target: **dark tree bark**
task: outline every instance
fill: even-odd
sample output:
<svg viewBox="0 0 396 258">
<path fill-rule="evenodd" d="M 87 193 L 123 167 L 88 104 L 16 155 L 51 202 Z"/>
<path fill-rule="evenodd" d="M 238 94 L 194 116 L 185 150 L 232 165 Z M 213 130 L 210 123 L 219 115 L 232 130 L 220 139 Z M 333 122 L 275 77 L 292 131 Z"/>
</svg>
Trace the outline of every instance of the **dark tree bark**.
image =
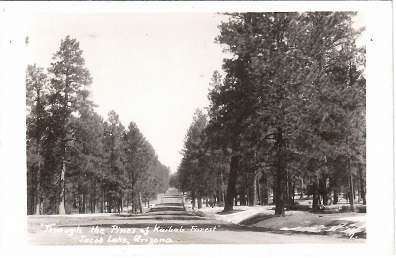
<svg viewBox="0 0 396 258">
<path fill-rule="evenodd" d="M 319 186 L 318 182 L 318 178 L 317 180 L 316 178 L 313 184 L 313 190 L 314 188 L 313 195 L 313 200 L 312 207 L 314 211 L 317 211 L 319 209 L 319 205 L 320 201 L 319 199 L 318 184 Z"/>
<path fill-rule="evenodd" d="M 289 180 L 290 180 L 287 170 L 286 173 L 285 184 L 284 188 L 285 187 L 284 195 L 285 205 L 286 206 L 285 209 L 288 210 L 289 210 L 290 202 L 290 191 L 289 189 L 290 185 Z"/>
<path fill-rule="evenodd" d="M 230 171 L 228 183 L 226 196 L 225 200 L 225 204 L 224 211 L 229 211 L 233 210 L 233 199 L 236 194 L 236 184 L 238 171 L 239 161 L 240 157 L 237 155 L 233 155 L 231 158 L 230 167 Z"/>
<path fill-rule="evenodd" d="M 333 191 L 333 199 L 332 204 L 337 204 L 338 202 L 338 197 L 339 199 L 338 192 L 338 188 L 337 177 L 336 179 L 334 174 L 331 178 L 330 176 L 330 187 Z"/>
<path fill-rule="evenodd" d="M 137 214 L 138 212 L 137 213 L 139 206 L 139 200 L 138 193 L 134 192 L 132 194 L 132 202 L 133 210 L 133 214 Z"/>
<path fill-rule="evenodd" d="M 359 168 L 359 173 L 360 189 L 360 194 L 363 201 L 363 204 L 366 205 L 366 195 L 365 186 L 366 184 L 365 179 L 363 175 L 362 164 L 360 163 L 358 164 Z"/>
<path fill-rule="evenodd" d="M 42 195 L 41 178 L 41 161 L 38 162 L 37 180 L 37 185 L 36 196 L 36 207 L 35 214 L 37 215 L 41 215 L 42 203 Z"/>
<path fill-rule="evenodd" d="M 105 213 L 105 191 L 103 185 L 102 186 L 102 193 L 101 208 L 101 213 Z"/>
<path fill-rule="evenodd" d="M 140 213 L 143 213 L 142 204 L 142 199 L 140 191 L 138 194 L 139 201 L 139 205 Z"/>
<path fill-rule="evenodd" d="M 120 192 L 120 204 L 121 212 L 123 212 L 124 196 L 122 189 Z"/>
<path fill-rule="evenodd" d="M 283 185 L 284 187 L 283 180 L 282 172 L 279 168 L 276 175 L 276 181 L 275 190 L 276 196 L 274 196 L 275 206 L 275 215 L 282 215 L 284 212 L 284 196 Z"/>
<path fill-rule="evenodd" d="M 320 192 L 322 195 L 323 201 L 323 205 L 328 205 L 328 192 L 326 184 L 327 179 L 328 178 L 324 176 L 320 179 L 319 184 Z"/>
<path fill-rule="evenodd" d="M 270 190 L 271 192 L 269 181 L 270 181 L 268 175 L 266 175 L 265 178 L 265 193 L 264 191 L 265 195 L 266 199 L 265 198 L 265 203 L 263 204 L 268 205 L 270 204 Z"/>
<path fill-rule="evenodd" d="M 96 179 L 91 179 L 91 183 L 90 196 L 90 204 L 89 202 L 90 208 L 90 214 L 95 213 L 96 201 Z"/>
<path fill-rule="evenodd" d="M 254 174 L 254 181 L 253 194 L 253 198 L 252 202 L 253 201 L 252 205 L 254 206 L 257 205 L 259 197 L 260 191 L 259 193 L 260 189 L 259 191 L 259 185 L 257 177 L 256 172 Z"/>
<path fill-rule="evenodd" d="M 284 141 L 283 136 L 283 132 L 282 128 L 278 127 L 277 129 L 276 136 L 276 141 L 275 143 L 277 147 L 277 152 L 276 156 L 277 160 L 276 168 L 275 181 L 275 188 L 276 196 L 274 197 L 276 201 L 275 208 L 275 215 L 284 215 L 284 209 L 285 199 L 284 201 L 285 195 L 285 183 L 286 185 L 284 166 L 282 156 L 282 149 Z"/>
<path fill-rule="evenodd" d="M 217 200 L 216 195 L 213 191 L 211 198 L 213 198 L 211 200 L 212 202 L 211 207 L 214 208 L 212 207 L 217 206 Z"/>
<path fill-rule="evenodd" d="M 333 204 L 337 204 L 338 202 L 338 197 L 339 199 L 338 193 L 338 189 L 336 188 L 334 189 L 333 198 Z"/>
<path fill-rule="evenodd" d="M 202 207 L 202 195 L 200 191 L 198 191 L 197 194 L 197 203 L 198 209 L 201 209 Z"/>
<path fill-rule="evenodd" d="M 222 191 L 216 191 L 216 205 L 219 207 L 224 205 L 224 201 Z"/>
<path fill-rule="evenodd" d="M 261 182 L 260 181 L 260 177 L 258 177 L 257 180 L 257 184 L 256 188 L 257 194 L 257 201 L 259 205 L 263 205 L 263 186 Z"/>
<path fill-rule="evenodd" d="M 223 187 L 224 185 L 223 175 L 221 172 L 220 177 L 221 180 L 219 181 L 221 182 L 220 191 L 220 197 L 219 201 L 220 199 L 219 203 L 223 206 L 225 205 L 225 195 Z"/>
<path fill-rule="evenodd" d="M 251 190 L 251 203 L 248 205 L 252 206 L 255 206 L 257 203 L 257 183 L 256 176 L 254 173 L 254 177 L 253 186 Z"/>
<path fill-rule="evenodd" d="M 86 212 L 86 196 L 83 192 L 82 194 L 82 213 L 85 214 Z"/>
<path fill-rule="evenodd" d="M 291 191 L 292 196 L 292 200 L 291 200 L 293 204 L 295 200 L 295 191 L 296 189 L 295 184 L 295 180 L 294 182 L 293 180 L 291 189 L 292 193 Z"/>
<path fill-rule="evenodd" d="M 66 166 L 65 161 L 62 161 L 62 168 L 61 172 L 59 176 L 60 183 L 59 184 L 59 199 L 58 214 L 62 215 L 66 213 L 65 210 L 65 174 Z"/>
<path fill-rule="evenodd" d="M 353 178 L 351 170 L 350 162 L 350 158 L 348 156 L 348 165 L 349 181 L 349 188 L 350 186 L 349 192 L 349 196 L 350 208 L 353 213 L 354 211 L 354 191 Z"/>
<path fill-rule="evenodd" d="M 193 211 L 195 208 L 195 193 L 194 189 L 191 193 L 191 197 L 192 201 L 191 199 L 192 207 Z"/>
</svg>

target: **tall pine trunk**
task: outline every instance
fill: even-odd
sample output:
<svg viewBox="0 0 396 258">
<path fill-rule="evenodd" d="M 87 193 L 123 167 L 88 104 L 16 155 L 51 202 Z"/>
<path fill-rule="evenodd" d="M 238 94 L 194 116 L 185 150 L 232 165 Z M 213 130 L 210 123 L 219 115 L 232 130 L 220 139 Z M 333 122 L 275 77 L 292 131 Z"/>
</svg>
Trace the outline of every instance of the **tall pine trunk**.
<svg viewBox="0 0 396 258">
<path fill-rule="evenodd" d="M 191 195 L 192 210 L 196 209 L 195 208 L 195 190 L 192 190 Z"/>
<path fill-rule="evenodd" d="M 131 204 L 132 206 L 132 214 L 136 214 L 137 212 L 137 207 L 136 198 L 136 194 L 133 190 L 132 192 Z"/>
<path fill-rule="evenodd" d="M 275 194 L 274 198 L 275 204 L 275 215 L 283 215 L 284 199 L 283 186 L 282 173 L 280 169 L 279 168 L 276 174 Z"/>
<path fill-rule="evenodd" d="M 266 196 L 265 203 L 263 204 L 268 205 L 270 204 L 270 192 L 271 190 L 269 184 L 269 179 L 267 174 L 266 173 L 265 182 L 265 192 Z"/>
<path fill-rule="evenodd" d="M 197 203 L 198 209 L 201 209 L 202 207 L 202 195 L 200 191 L 197 191 Z"/>
<path fill-rule="evenodd" d="M 337 204 L 338 202 L 338 197 L 339 199 L 338 193 L 338 189 L 336 188 L 334 188 L 333 197 L 333 204 Z"/>
<path fill-rule="evenodd" d="M 126 199 L 126 203 L 127 211 L 129 214 L 129 210 L 130 198 L 130 193 L 127 192 Z"/>
<path fill-rule="evenodd" d="M 300 192 L 301 190 L 300 195 L 300 199 L 302 199 L 304 194 L 304 190 L 303 192 L 304 186 L 304 181 L 302 177 L 301 180 L 301 185 Z"/>
<path fill-rule="evenodd" d="M 66 131 L 67 127 L 68 119 L 68 115 L 67 113 L 69 96 L 68 95 L 67 90 L 69 87 L 69 79 L 67 74 L 66 73 L 65 94 L 65 98 L 63 104 L 63 108 L 62 129 L 62 136 L 61 141 L 62 139 L 61 147 L 62 157 L 61 155 L 62 165 L 62 169 L 60 174 L 59 191 L 59 201 L 58 214 L 65 214 L 65 184 L 66 162 L 66 144 L 68 140 Z"/>
<path fill-rule="evenodd" d="M 277 129 L 276 136 L 276 141 L 275 143 L 277 147 L 277 162 L 276 167 L 275 184 L 275 188 L 276 196 L 274 196 L 275 200 L 275 215 L 284 215 L 284 197 L 285 191 L 284 187 L 286 182 L 285 183 L 284 166 L 282 156 L 282 149 L 284 140 L 283 137 L 283 133 L 282 128 L 278 127 Z"/>
<path fill-rule="evenodd" d="M 259 191 L 257 190 L 259 190 L 257 185 L 258 183 L 257 177 L 255 172 L 254 174 L 254 180 L 253 191 L 252 202 L 252 206 L 255 206 L 257 203 L 257 196 Z"/>
<path fill-rule="evenodd" d="M 313 185 L 313 200 L 312 207 L 314 211 L 317 211 L 319 208 L 319 201 L 320 203 L 319 195 L 318 186 L 319 188 L 318 180 L 316 177 Z"/>
<path fill-rule="evenodd" d="M 332 204 L 337 204 L 338 202 L 338 197 L 339 199 L 338 192 L 338 184 L 337 179 L 335 175 L 334 175 L 330 178 L 331 182 L 330 180 L 330 186 L 333 191 L 333 197 Z"/>
<path fill-rule="evenodd" d="M 220 191 L 219 202 L 218 200 L 219 206 L 224 206 L 225 204 L 225 199 L 224 186 L 223 175 L 221 172 L 220 177 L 220 183 L 221 183 L 220 187 Z"/>
<path fill-rule="evenodd" d="M 222 202 L 222 196 L 221 191 L 216 191 L 216 200 L 217 200 L 216 204 L 219 208 L 223 203 Z"/>
<path fill-rule="evenodd" d="M 138 192 L 139 203 L 139 207 L 140 213 L 143 213 L 142 204 L 142 199 L 141 194 L 142 193 Z"/>
<path fill-rule="evenodd" d="M 348 156 L 348 165 L 349 179 L 349 183 L 350 191 L 349 189 L 350 194 L 349 196 L 350 208 L 353 213 L 354 211 L 354 191 L 353 178 L 350 163 L 350 159 Z"/>
<path fill-rule="evenodd" d="M 294 202 L 295 183 L 293 177 L 290 177 L 289 175 L 288 180 L 288 209 L 290 209 L 290 208 Z"/>
<path fill-rule="evenodd" d="M 120 195 L 119 199 L 120 205 L 120 212 L 123 212 L 123 208 L 124 204 L 123 206 L 124 202 L 124 194 L 122 190 L 120 190 Z"/>
<path fill-rule="evenodd" d="M 258 175 L 256 189 L 257 198 L 257 202 L 259 205 L 263 205 L 263 187 L 260 181 L 260 177 Z"/>
<path fill-rule="evenodd" d="M 81 195 L 82 202 L 81 213 L 84 214 L 85 214 L 85 202 L 86 204 L 85 200 L 86 196 L 83 192 Z"/>
<path fill-rule="evenodd" d="M 37 215 L 41 215 L 42 201 L 42 197 L 41 180 L 41 161 L 39 161 L 38 164 L 37 182 L 36 199 L 36 205 L 35 214 Z"/>
<path fill-rule="evenodd" d="M 233 203 L 234 197 L 236 194 L 236 186 L 237 176 L 239 161 L 239 156 L 235 155 L 234 154 L 231 158 L 230 166 L 230 170 L 228 183 L 224 209 L 223 211 L 229 211 L 233 210 Z"/>
<path fill-rule="evenodd" d="M 323 205 L 328 205 L 328 197 L 327 182 L 327 178 L 326 176 L 322 176 L 319 182 L 320 191 L 322 195 L 323 201 Z"/>
<path fill-rule="evenodd" d="M 290 209 L 292 202 L 292 193 L 291 195 L 292 188 L 292 184 L 290 176 L 288 171 L 286 171 L 286 175 L 285 190 L 286 208 L 288 210 Z"/>
<path fill-rule="evenodd" d="M 93 186 L 93 192 L 91 194 L 91 213 L 96 213 L 96 190 L 97 186 L 96 183 L 96 179 L 94 179 Z"/>
<path fill-rule="evenodd" d="M 102 193 L 101 208 L 101 213 L 105 213 L 105 190 L 103 184 L 102 185 Z"/>
<path fill-rule="evenodd" d="M 59 201 L 58 214 L 63 215 L 66 213 L 65 210 L 65 175 L 66 165 L 64 159 L 62 162 L 62 169 L 60 174 L 59 193 Z"/>
<path fill-rule="evenodd" d="M 360 195 L 363 201 L 363 205 L 366 205 L 366 198 L 365 183 L 365 179 L 363 175 L 363 173 L 362 164 L 360 163 L 358 164 L 359 168 L 358 169 L 360 185 Z"/>
</svg>

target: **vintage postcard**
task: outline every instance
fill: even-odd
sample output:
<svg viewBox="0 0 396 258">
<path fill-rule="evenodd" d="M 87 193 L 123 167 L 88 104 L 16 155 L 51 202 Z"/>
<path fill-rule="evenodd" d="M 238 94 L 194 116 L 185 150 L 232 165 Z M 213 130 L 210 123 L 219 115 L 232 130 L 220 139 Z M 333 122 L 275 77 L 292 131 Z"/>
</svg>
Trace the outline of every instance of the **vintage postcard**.
<svg viewBox="0 0 396 258">
<path fill-rule="evenodd" d="M 41 256 L 54 255 L 105 256 L 144 255 L 266 255 L 270 256 L 343 255 L 394 255 L 394 188 L 392 136 L 392 19 L 391 2 L 277 2 L 74 2 L 4 3 L 0 4 L 2 69 L 1 102 L 1 187 L 2 215 L 1 244 L 4 255 Z"/>
</svg>

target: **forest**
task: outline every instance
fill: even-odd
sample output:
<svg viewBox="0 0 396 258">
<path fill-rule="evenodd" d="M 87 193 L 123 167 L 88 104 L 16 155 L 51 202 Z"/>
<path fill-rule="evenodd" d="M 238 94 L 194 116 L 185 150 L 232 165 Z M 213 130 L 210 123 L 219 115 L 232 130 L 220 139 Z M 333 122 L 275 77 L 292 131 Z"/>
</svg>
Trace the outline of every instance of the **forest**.
<svg viewBox="0 0 396 258">
<path fill-rule="evenodd" d="M 95 112 L 95 103 L 90 99 L 91 93 L 90 89 L 93 79 L 85 65 L 82 51 L 77 40 L 69 36 L 61 40 L 60 48 L 53 54 L 53 60 L 47 71 L 36 65 L 28 65 L 26 72 L 26 141 L 27 163 L 27 214 L 45 214 L 99 213 L 122 212 L 124 207 L 132 207 L 127 211 L 133 213 L 142 212 L 142 202 L 149 206 L 150 200 L 155 199 L 157 194 L 165 192 L 168 188 L 170 169 L 160 162 L 153 147 L 145 138 L 135 123 L 131 122 L 127 128 L 123 126 L 117 113 L 113 110 L 109 112 L 106 120 Z"/>
<path fill-rule="evenodd" d="M 185 137 L 181 161 L 176 173 L 170 175 L 170 169 L 159 161 L 154 149 L 133 121 L 125 128 L 115 110 L 110 111 L 106 120 L 96 112 L 90 89 L 93 80 L 87 67 L 78 41 L 68 36 L 61 40 L 60 48 L 53 54 L 53 61 L 47 70 L 34 64 L 26 68 L 26 143 L 27 165 L 27 214 L 55 214 L 123 212 L 126 206 L 131 213 L 142 212 L 143 202 L 147 205 L 160 193 L 165 192 L 171 185 L 187 195 L 192 201 L 192 207 L 202 208 L 203 202 L 224 207 L 224 211 L 232 211 L 235 205 L 275 205 L 275 214 L 279 215 L 296 206 L 296 195 L 312 198 L 312 210 L 318 210 L 327 205 L 336 204 L 342 198 L 348 199 L 352 212 L 356 202 L 366 203 L 366 108 L 365 47 L 356 44 L 364 28 L 354 28 L 354 12 L 228 13 L 229 20 L 219 25 L 219 35 L 215 40 L 230 56 L 223 60 L 222 71 L 214 71 L 208 95 L 209 105 L 205 110 L 197 109 Z"/>
<path fill-rule="evenodd" d="M 182 151 L 183 157 L 176 173 L 170 176 L 170 184 L 191 196 L 192 207 L 201 208 L 205 199 L 212 205 L 224 206 L 224 211 L 232 211 L 235 205 L 275 205 L 275 214 L 280 215 L 297 204 L 295 195 L 307 196 L 312 199 L 312 210 L 318 210 L 327 205 L 335 204 L 343 197 L 348 200 L 352 211 L 356 202 L 361 202 L 366 206 L 366 93 L 365 68 L 365 47 L 356 44 L 364 28 L 357 29 L 353 27 L 355 12 L 298 12 L 292 13 L 230 13 L 230 20 L 219 25 L 220 34 L 215 40 L 232 57 L 224 59 L 222 71 L 214 71 L 208 95 L 210 104 L 205 112 L 197 108 L 191 125 L 186 134 Z"/>
</svg>

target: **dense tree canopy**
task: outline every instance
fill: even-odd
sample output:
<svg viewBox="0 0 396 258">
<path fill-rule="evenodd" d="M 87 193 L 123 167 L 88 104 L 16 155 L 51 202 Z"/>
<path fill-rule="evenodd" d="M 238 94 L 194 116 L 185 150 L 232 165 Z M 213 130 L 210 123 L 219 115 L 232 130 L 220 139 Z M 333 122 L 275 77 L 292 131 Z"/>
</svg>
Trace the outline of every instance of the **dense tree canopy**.
<svg viewBox="0 0 396 258">
<path fill-rule="evenodd" d="M 123 208 L 132 206 L 131 211 L 135 212 L 142 207 L 142 198 L 148 201 L 159 193 L 165 192 L 168 186 L 169 169 L 159 162 L 154 150 L 133 122 L 125 129 L 115 111 L 110 111 L 106 121 L 94 111 L 95 105 L 90 99 L 90 91 L 88 87 L 92 84 L 92 79 L 85 63 L 78 41 L 68 36 L 61 42 L 59 50 L 54 54 L 52 62 L 47 74 L 42 68 L 29 64 L 26 73 L 27 133 L 27 158 L 28 214 L 58 214 L 71 213 L 120 212 Z"/>
<path fill-rule="evenodd" d="M 295 196 L 296 192 L 312 197 L 312 210 L 318 210 L 323 205 L 338 202 L 340 193 L 349 201 L 352 211 L 357 200 L 366 205 L 366 112 L 365 49 L 355 44 L 362 31 L 353 27 L 354 12 L 284 12 L 280 13 L 229 13 L 229 20 L 219 25 L 219 36 L 214 40 L 230 54 L 223 62 L 223 71 L 214 71 L 208 95 L 210 103 L 207 112 L 197 109 L 185 137 L 181 162 L 176 173 L 170 177 L 172 185 L 191 197 L 193 207 L 201 208 L 203 200 L 209 205 L 224 206 L 225 211 L 231 211 L 234 205 L 275 205 L 275 214 L 280 215 L 296 205 Z M 89 87 L 93 81 L 87 68 L 78 41 L 67 36 L 61 43 L 47 72 L 35 65 L 29 65 L 26 72 L 28 214 L 59 214 L 77 212 L 120 212 L 126 205 L 135 213 L 142 210 L 142 201 L 148 201 L 168 188 L 170 169 L 160 163 L 154 149 L 133 121 L 125 128 L 116 111 L 110 111 L 106 120 L 95 112 L 95 105 L 90 99 Z"/>
<path fill-rule="evenodd" d="M 282 214 L 284 210 L 292 206 L 296 189 L 304 190 L 313 197 L 313 209 L 317 209 L 322 202 L 326 206 L 331 190 L 336 203 L 339 192 L 348 192 L 352 210 L 355 190 L 354 184 L 358 183 L 360 196 L 365 204 L 365 88 L 364 69 L 365 51 L 354 44 L 362 31 L 352 28 L 354 13 L 348 12 L 307 12 L 305 13 L 231 13 L 229 21 L 220 24 L 220 34 L 216 39 L 232 56 L 223 62 L 223 75 L 216 71 L 213 76 L 209 96 L 208 121 L 205 129 L 206 143 L 211 150 L 221 151 L 228 163 L 227 190 L 225 201 L 225 210 L 232 210 L 234 202 L 253 205 L 267 203 L 272 188 L 276 214 Z M 205 170 L 210 171 L 211 162 L 203 162 Z M 193 190 L 195 183 L 192 171 L 189 176 Z M 188 160 L 187 151 L 182 161 Z M 179 170 L 180 176 L 184 170 L 182 165 Z M 185 174 L 181 179 L 186 180 Z"/>
</svg>

